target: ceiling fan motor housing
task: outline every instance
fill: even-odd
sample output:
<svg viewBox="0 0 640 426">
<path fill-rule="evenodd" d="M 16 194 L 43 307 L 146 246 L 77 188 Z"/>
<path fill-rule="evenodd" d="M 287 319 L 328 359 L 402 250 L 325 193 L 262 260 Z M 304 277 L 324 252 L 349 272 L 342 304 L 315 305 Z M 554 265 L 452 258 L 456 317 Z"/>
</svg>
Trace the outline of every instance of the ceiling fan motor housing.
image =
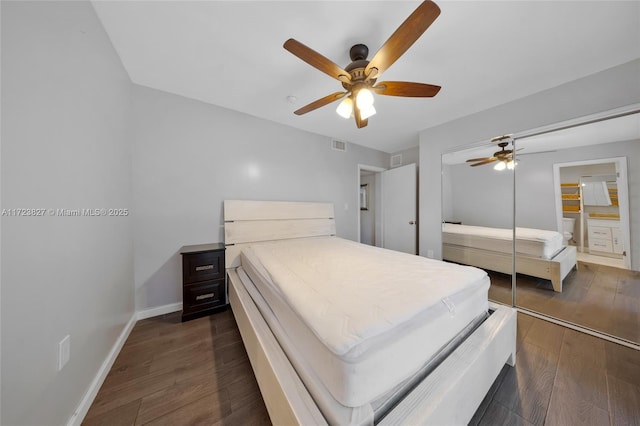
<svg viewBox="0 0 640 426">
<path fill-rule="evenodd" d="M 369 50 L 367 46 L 363 44 L 357 44 L 352 46 L 349 53 L 352 62 L 344 68 L 351 76 L 351 83 L 342 82 L 342 86 L 348 91 L 352 90 L 355 86 L 360 86 L 360 82 L 365 83 L 366 77 L 365 70 L 370 61 L 366 60 Z M 366 82 L 369 87 L 375 83 L 376 79 L 370 79 Z"/>
<path fill-rule="evenodd" d="M 501 151 L 495 152 L 493 156 L 499 159 L 505 158 L 512 153 L 512 150 L 505 150 L 505 149 L 509 144 L 509 142 L 503 142 L 505 141 L 498 143 L 498 145 L 501 149 Z"/>
<path fill-rule="evenodd" d="M 351 61 L 355 61 L 364 60 L 367 58 L 369 51 L 368 47 L 366 45 L 362 44 L 357 44 L 353 46 L 352 46 L 349 52 L 349 54 Z"/>
</svg>

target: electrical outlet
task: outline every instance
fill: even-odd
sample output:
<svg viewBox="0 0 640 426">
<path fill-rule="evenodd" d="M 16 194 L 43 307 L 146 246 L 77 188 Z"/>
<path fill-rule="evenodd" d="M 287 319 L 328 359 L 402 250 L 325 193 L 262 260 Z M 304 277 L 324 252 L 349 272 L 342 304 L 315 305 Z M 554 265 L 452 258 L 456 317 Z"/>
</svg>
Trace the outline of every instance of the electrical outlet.
<svg viewBox="0 0 640 426">
<path fill-rule="evenodd" d="M 58 352 L 58 371 L 62 370 L 62 368 L 66 365 L 70 358 L 70 335 L 66 335 L 59 343 Z"/>
<path fill-rule="evenodd" d="M 431 249 L 427 251 L 427 256 L 428 258 L 432 258 L 433 260 L 434 256 L 434 250 L 431 250 Z"/>
</svg>

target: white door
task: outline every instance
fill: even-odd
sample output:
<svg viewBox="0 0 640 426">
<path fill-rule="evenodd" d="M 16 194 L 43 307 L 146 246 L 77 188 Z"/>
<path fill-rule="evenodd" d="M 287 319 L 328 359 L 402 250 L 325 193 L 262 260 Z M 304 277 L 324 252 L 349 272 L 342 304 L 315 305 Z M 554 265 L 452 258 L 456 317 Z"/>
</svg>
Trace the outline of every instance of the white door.
<svg viewBox="0 0 640 426">
<path fill-rule="evenodd" d="M 415 163 L 382 172 L 382 202 L 383 238 L 383 247 L 389 249 L 417 255 L 417 173 Z"/>
</svg>

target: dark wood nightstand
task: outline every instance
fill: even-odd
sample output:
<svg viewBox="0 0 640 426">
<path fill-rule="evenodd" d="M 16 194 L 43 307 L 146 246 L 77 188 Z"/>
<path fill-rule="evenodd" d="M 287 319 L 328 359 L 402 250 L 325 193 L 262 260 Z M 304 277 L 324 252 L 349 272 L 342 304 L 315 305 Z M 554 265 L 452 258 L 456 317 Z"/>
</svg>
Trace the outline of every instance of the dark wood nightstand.
<svg viewBox="0 0 640 426">
<path fill-rule="evenodd" d="M 183 246 L 180 251 L 182 256 L 183 274 L 183 305 L 182 322 L 211 314 L 218 311 L 226 309 L 227 305 L 226 295 L 227 293 L 225 267 L 225 248 L 223 243 Z"/>
</svg>

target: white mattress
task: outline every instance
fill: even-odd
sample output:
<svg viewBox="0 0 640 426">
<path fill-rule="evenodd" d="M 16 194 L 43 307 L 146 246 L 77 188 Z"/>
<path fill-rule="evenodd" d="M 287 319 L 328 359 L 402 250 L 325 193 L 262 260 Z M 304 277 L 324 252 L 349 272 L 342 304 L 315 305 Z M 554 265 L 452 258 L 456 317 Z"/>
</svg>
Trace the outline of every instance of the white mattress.
<svg viewBox="0 0 640 426">
<path fill-rule="evenodd" d="M 488 250 L 511 254 L 512 250 L 513 229 L 495 228 L 443 223 L 443 243 Z M 553 258 L 563 247 L 563 237 L 559 232 L 553 231 L 516 227 L 516 254 L 524 255 L 548 259 Z"/>
<path fill-rule="evenodd" d="M 242 252 L 242 265 L 298 350 L 334 399 L 346 407 L 359 407 L 368 404 L 414 374 L 442 347 L 481 313 L 488 310 L 487 296 L 489 280 L 485 272 L 476 268 L 457 265 L 372 247 L 334 237 L 318 237 L 254 244 Z"/>
</svg>

